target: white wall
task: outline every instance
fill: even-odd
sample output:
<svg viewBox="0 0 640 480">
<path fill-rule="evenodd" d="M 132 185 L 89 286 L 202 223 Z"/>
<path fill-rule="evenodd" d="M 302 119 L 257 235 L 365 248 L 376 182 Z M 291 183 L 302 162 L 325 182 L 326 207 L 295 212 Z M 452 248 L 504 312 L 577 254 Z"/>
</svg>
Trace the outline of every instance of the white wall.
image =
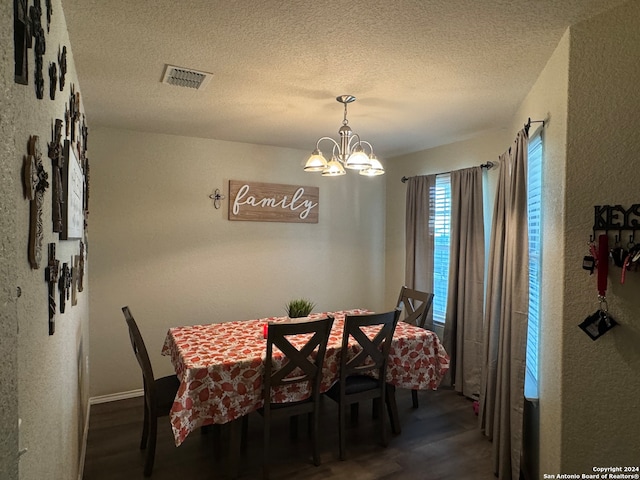
<svg viewBox="0 0 640 480">
<path fill-rule="evenodd" d="M 542 130 L 543 140 L 543 210 L 542 249 L 543 253 L 542 268 L 540 355 L 539 415 L 540 419 L 540 473 L 561 473 L 562 439 L 561 433 L 562 415 L 562 371 L 560 359 L 563 345 L 556 326 L 562 324 L 564 317 L 564 267 L 565 249 L 563 248 L 565 235 L 565 166 L 566 156 L 569 32 L 566 32 L 515 116 L 512 127 L 514 131 L 522 127 L 522 122 L 528 118 L 546 121 Z M 530 131 L 531 136 L 541 124 L 532 124 Z"/>
<path fill-rule="evenodd" d="M 41 478 L 67 480 L 77 478 L 84 423 L 88 402 L 87 372 L 84 367 L 88 349 L 88 292 L 78 294 L 78 306 L 68 307 L 65 314 L 56 313 L 56 335 L 48 335 L 48 293 L 43 264 L 39 270 L 31 270 L 27 259 L 29 204 L 23 197 L 21 178 L 22 157 L 27 154 L 27 142 L 31 135 L 39 135 L 43 164 L 51 182 L 51 162 L 47 155 L 47 144 L 50 140 L 52 122 L 57 118 L 64 118 L 65 104 L 69 98 L 71 83 L 80 91 L 60 0 L 54 0 L 50 31 L 46 32 L 45 5 L 42 1 L 46 46 L 44 58 L 45 98 L 36 99 L 34 87 L 34 49 L 29 50 L 29 86 L 14 84 L 13 31 L 13 1 L 2 1 L 2 51 L 0 70 L 2 74 L 1 121 L 3 138 L 1 153 L 3 186 L 1 191 L 3 215 L 3 237 L 3 329 L 5 308 L 11 310 L 6 327 L 14 330 L 2 338 L 3 375 L 2 410 L 6 404 L 16 426 L 18 414 L 23 421 L 20 433 L 20 446 L 29 450 L 17 461 L 17 430 L 11 427 L 8 436 L 13 451 L 6 478 L 2 470 L 2 478 L 31 480 Z M 57 258 L 64 262 L 70 261 L 71 256 L 79 253 L 79 241 L 58 241 L 58 234 L 53 234 L 51 219 L 51 188 L 46 191 L 43 211 L 44 241 L 44 264 L 47 258 L 46 247 L 49 242 L 56 242 Z M 55 100 L 49 100 L 48 65 L 57 60 L 58 48 L 66 44 L 68 68 L 64 92 L 57 91 Z M 5 261 L 9 257 L 11 270 L 4 270 Z M 23 295 L 16 300 L 16 290 L 19 285 Z M 89 287 L 88 276 L 85 276 L 85 290 Z M 15 372 L 4 377 L 5 369 Z M 5 377 L 12 388 L 6 390 Z M 8 365 L 3 364 L 7 352 Z M 19 466 L 19 478 L 14 475 Z"/>
<path fill-rule="evenodd" d="M 91 265 L 91 396 L 102 396 L 141 388 L 141 376 L 131 349 L 121 307 L 129 304 L 143 334 L 157 376 L 173 373 L 169 358 L 159 355 L 168 327 L 284 315 L 284 306 L 291 298 L 306 297 L 317 303 L 316 312 L 363 306 L 378 311 L 384 307 L 384 230 L 385 178 L 366 178 L 350 172 L 344 177 L 330 178 L 303 172 L 302 165 L 309 152 L 288 149 L 97 127 L 91 131 L 91 189 L 89 226 Z M 228 180 L 237 180 L 319 186 L 319 224 L 228 221 L 227 216 L 228 198 L 222 201 L 222 209 L 216 210 L 208 196 L 217 188 L 228 197 Z"/>
<path fill-rule="evenodd" d="M 640 77 L 640 1 L 633 0 L 624 5 L 571 28 L 570 37 L 566 177 L 564 259 L 564 316 L 555 326 L 556 334 L 562 336 L 561 373 L 563 379 L 561 400 L 562 420 L 562 470 L 567 472 L 587 470 L 594 465 L 637 465 L 640 458 L 640 309 L 640 272 L 628 272 L 626 284 L 620 285 L 620 269 L 611 265 L 607 293 L 610 314 L 621 324 L 594 343 L 576 326 L 597 308 L 595 275 L 590 276 L 580 268 L 593 223 L 594 205 L 621 205 L 627 207 L 639 203 L 640 138 L 637 134 L 640 99 L 638 84 Z M 612 244 L 615 232 L 610 232 L 609 237 Z M 636 233 L 636 241 L 640 241 L 640 232 Z"/>
</svg>

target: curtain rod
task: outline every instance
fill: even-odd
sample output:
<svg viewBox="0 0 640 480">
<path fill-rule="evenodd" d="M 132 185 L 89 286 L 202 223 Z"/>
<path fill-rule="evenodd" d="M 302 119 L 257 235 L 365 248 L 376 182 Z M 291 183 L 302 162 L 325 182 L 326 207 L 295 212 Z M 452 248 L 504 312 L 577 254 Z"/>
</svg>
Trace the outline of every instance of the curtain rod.
<svg viewBox="0 0 640 480">
<path fill-rule="evenodd" d="M 532 123 L 542 123 L 544 128 L 545 124 L 545 120 L 533 120 L 529 117 L 527 121 L 528 122 L 524 124 L 524 127 L 528 135 L 529 129 Z M 482 164 L 479 166 L 482 168 L 491 169 L 494 165 L 494 163 L 490 161 L 486 162 L 488 163 Z M 403 176 L 401 179 L 402 183 L 406 183 L 406 182 L 410 177 Z M 452 173 L 450 172 L 441 172 L 437 174 L 443 174 Z"/>
<path fill-rule="evenodd" d="M 482 168 L 490 169 L 496 165 L 493 162 L 489 161 L 488 162 L 480 165 L 481 169 Z M 404 176 L 401 178 L 401 182 L 404 183 L 412 177 L 408 177 Z M 437 175 L 442 175 L 447 174 L 452 172 L 450 171 L 446 172 L 441 172 L 435 174 Z"/>
<path fill-rule="evenodd" d="M 533 122 L 529 116 L 527 123 L 524 124 L 524 127 L 528 135 L 529 129 L 532 123 L 540 123 L 544 124 L 542 125 L 544 128 L 545 124 L 545 120 L 533 120 Z"/>
</svg>

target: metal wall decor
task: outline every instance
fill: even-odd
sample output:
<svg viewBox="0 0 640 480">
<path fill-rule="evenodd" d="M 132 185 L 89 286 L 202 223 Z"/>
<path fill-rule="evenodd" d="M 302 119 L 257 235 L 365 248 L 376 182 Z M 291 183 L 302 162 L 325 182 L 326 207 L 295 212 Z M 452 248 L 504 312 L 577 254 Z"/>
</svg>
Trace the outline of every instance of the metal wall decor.
<svg viewBox="0 0 640 480">
<path fill-rule="evenodd" d="M 43 166 L 39 146 L 39 137 L 34 135 L 29 138 L 28 145 L 28 155 L 24 156 L 22 173 L 23 179 L 24 195 L 30 202 L 29 236 L 28 247 L 28 257 L 30 265 L 32 269 L 38 269 L 41 263 L 43 235 L 42 210 L 44 199 L 44 193 L 49 186 L 48 179 L 48 175 Z"/>
<path fill-rule="evenodd" d="M 49 335 L 53 335 L 55 332 L 55 317 L 56 309 L 55 290 L 58 282 L 59 272 L 59 260 L 56 259 L 56 243 L 49 243 L 48 250 L 48 265 L 45 271 L 45 279 L 48 284 L 48 294 L 49 328 Z"/>
<path fill-rule="evenodd" d="M 26 85 L 28 84 L 28 49 L 32 44 L 31 24 L 26 0 L 14 0 L 14 56 L 15 68 L 14 79 L 15 83 Z"/>
<path fill-rule="evenodd" d="M 45 0 L 46 9 L 47 27 L 47 32 L 51 31 L 50 30 L 50 26 L 52 14 L 52 4 L 51 0 Z"/>
<path fill-rule="evenodd" d="M 66 46 L 63 46 L 61 50 L 59 49 L 58 57 L 59 73 L 59 88 L 62 93 L 65 85 L 65 80 L 67 69 L 67 51 Z"/>
<path fill-rule="evenodd" d="M 50 61 L 49 70 L 49 95 L 51 100 L 55 100 L 56 91 L 57 87 L 57 68 L 56 63 Z"/>
<path fill-rule="evenodd" d="M 71 271 L 69 268 L 68 263 L 63 263 L 59 280 L 58 288 L 59 288 L 60 313 L 64 313 L 66 306 L 66 301 L 68 301 L 71 287 L 72 279 Z"/>
<path fill-rule="evenodd" d="M 61 143 L 62 135 L 62 120 L 56 118 L 52 131 L 52 140 L 49 144 L 48 149 L 48 155 L 52 162 L 52 220 L 54 232 L 62 232 L 63 228 L 63 215 L 64 193 L 62 177 L 64 169 L 65 158 L 63 154 L 63 148 Z"/>
<path fill-rule="evenodd" d="M 80 245 L 80 252 L 78 256 L 77 280 L 77 291 L 82 293 L 83 289 L 83 284 L 85 257 L 85 244 L 81 240 Z"/>
<path fill-rule="evenodd" d="M 621 237 L 622 231 L 630 231 L 634 232 L 640 229 L 640 204 L 633 204 L 627 210 L 621 205 L 598 205 L 594 206 L 594 223 L 593 227 L 594 239 L 596 231 L 618 231 Z"/>
<path fill-rule="evenodd" d="M 220 193 L 220 189 L 216 188 L 214 192 L 210 196 L 209 194 L 209 198 L 213 200 L 214 207 L 218 210 L 221 206 L 221 200 L 226 198 L 225 196 Z"/>
<path fill-rule="evenodd" d="M 79 120 L 80 116 L 80 94 L 75 92 L 75 85 L 71 84 L 70 90 L 69 105 L 68 111 L 65 111 L 66 120 L 67 120 L 66 136 L 71 138 L 71 142 L 76 142 L 76 124 Z"/>
<path fill-rule="evenodd" d="M 44 99 L 44 93 L 43 61 L 43 57 L 46 51 L 46 44 L 45 35 L 41 20 L 42 12 L 40 0 L 34 0 L 34 5 L 31 6 L 29 12 L 31 23 L 32 34 L 35 39 L 34 49 L 35 65 L 34 78 L 36 95 L 38 99 Z"/>
</svg>

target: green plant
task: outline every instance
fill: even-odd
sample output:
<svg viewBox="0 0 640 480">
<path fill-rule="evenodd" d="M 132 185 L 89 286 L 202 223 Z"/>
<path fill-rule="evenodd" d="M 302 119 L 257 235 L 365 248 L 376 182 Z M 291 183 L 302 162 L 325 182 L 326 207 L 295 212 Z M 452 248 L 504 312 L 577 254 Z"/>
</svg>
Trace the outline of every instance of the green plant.
<svg viewBox="0 0 640 480">
<path fill-rule="evenodd" d="M 305 317 L 309 315 L 315 306 L 314 303 L 306 299 L 296 299 L 290 301 L 286 306 L 286 310 L 287 314 L 290 318 L 294 318 Z"/>
</svg>

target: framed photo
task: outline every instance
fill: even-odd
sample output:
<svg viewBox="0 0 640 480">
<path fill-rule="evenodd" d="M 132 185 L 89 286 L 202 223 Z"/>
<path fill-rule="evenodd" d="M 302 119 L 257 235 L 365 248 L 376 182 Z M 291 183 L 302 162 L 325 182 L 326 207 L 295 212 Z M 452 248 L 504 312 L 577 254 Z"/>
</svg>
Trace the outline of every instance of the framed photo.
<svg viewBox="0 0 640 480">
<path fill-rule="evenodd" d="M 60 239 L 64 240 L 71 239 L 82 239 L 84 230 L 84 211 L 83 207 L 84 195 L 84 174 L 72 144 L 67 140 L 64 141 L 64 164 L 62 178 L 63 195 L 62 218 L 63 228 L 60 234 Z"/>
</svg>

